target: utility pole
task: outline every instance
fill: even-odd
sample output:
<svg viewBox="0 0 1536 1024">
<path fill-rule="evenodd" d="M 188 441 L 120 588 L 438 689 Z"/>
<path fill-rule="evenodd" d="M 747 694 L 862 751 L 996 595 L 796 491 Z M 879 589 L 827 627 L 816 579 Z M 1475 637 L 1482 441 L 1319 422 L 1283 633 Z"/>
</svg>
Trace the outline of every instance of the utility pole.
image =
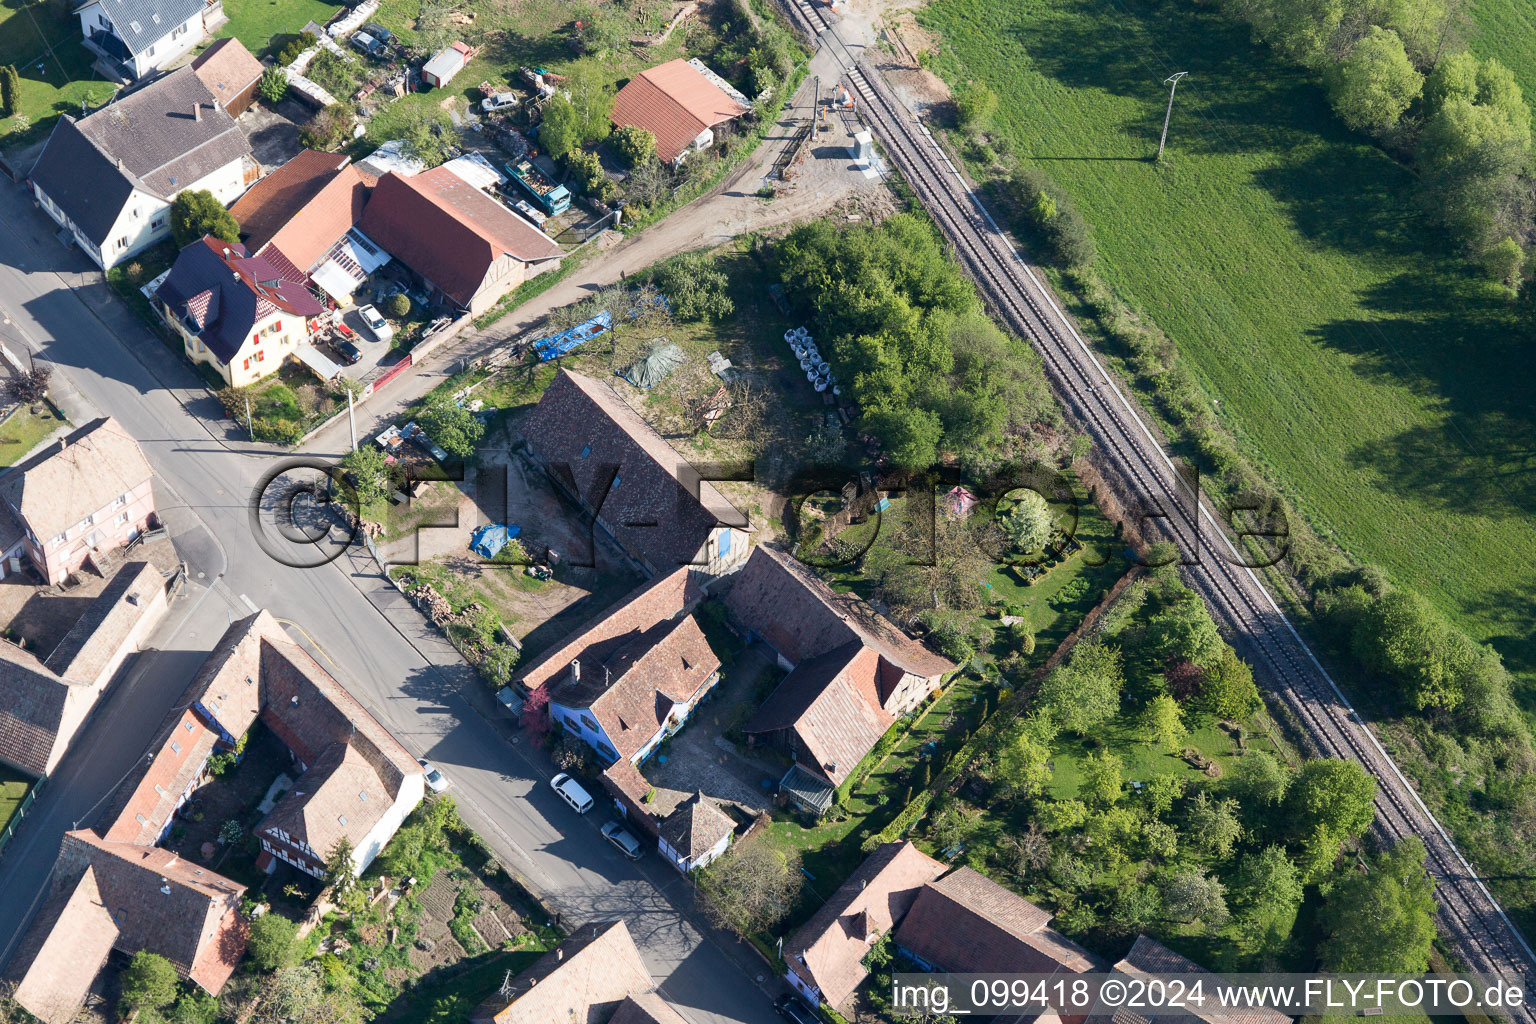
<svg viewBox="0 0 1536 1024">
<path fill-rule="evenodd" d="M 1189 73 L 1181 71 L 1170 76 L 1163 84 L 1170 84 L 1170 96 L 1156 159 L 1160 160 L 1164 152 L 1173 102 L 1179 80 Z"/>
<path fill-rule="evenodd" d="M 353 399 L 353 393 L 349 386 L 347 389 L 349 425 L 351 437 L 351 451 L 357 452 L 357 443 L 354 410 Z"/>
<path fill-rule="evenodd" d="M 249 395 L 245 396 L 245 403 L 247 418 L 248 433 L 251 441 L 254 441 L 254 423 L 252 418 Z"/>
</svg>

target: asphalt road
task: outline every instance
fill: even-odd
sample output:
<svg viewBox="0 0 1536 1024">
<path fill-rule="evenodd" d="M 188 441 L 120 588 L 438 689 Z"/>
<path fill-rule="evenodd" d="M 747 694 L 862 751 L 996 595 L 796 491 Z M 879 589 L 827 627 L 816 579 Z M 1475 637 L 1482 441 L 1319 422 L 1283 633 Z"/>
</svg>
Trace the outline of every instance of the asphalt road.
<svg viewBox="0 0 1536 1024">
<path fill-rule="evenodd" d="M 259 478 L 285 454 L 239 443 L 196 377 L 107 292 L 82 255 L 57 243 L 53 226 L 18 186 L 0 182 L 0 308 L 61 377 L 55 387 L 72 420 L 111 413 L 137 438 L 157 475 L 157 498 L 182 555 L 191 563 L 191 584 L 144 652 L 130 660 L 97 706 L 0 863 L 0 962 L 7 956 L 44 892 L 62 831 L 92 821 L 104 799 L 141 755 L 147 739 L 230 621 L 264 605 L 410 750 L 442 767 L 464 814 L 508 867 L 526 880 L 569 924 L 624 917 L 665 997 L 695 1024 L 767 1024 L 778 1019 L 769 1005 L 779 983 L 746 947 L 697 925 L 687 881 L 652 854 L 635 864 L 625 860 L 598 837 L 601 809 L 579 819 L 543 784 L 551 772 L 537 752 L 508 742 L 504 727 L 484 718 L 470 698 L 484 695 L 471 671 L 356 551 L 320 568 L 291 568 L 271 558 L 252 539 L 248 502 Z"/>
</svg>

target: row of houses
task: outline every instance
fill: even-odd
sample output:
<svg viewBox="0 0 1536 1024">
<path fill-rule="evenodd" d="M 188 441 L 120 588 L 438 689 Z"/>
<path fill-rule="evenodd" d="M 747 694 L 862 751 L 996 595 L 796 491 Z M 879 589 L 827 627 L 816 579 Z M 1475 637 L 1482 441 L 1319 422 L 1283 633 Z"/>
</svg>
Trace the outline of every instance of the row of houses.
<svg viewBox="0 0 1536 1024">
<path fill-rule="evenodd" d="M 269 871 L 281 860 L 317 878 L 324 877 L 326 859 L 343 839 L 352 846 L 352 870 L 363 871 L 425 795 L 423 771 L 416 761 L 347 691 L 286 634 L 270 614 L 262 610 L 231 625 L 150 742 L 144 759 L 115 791 L 96 827 L 65 832 L 47 899 L 5 968 L 15 1000 L 45 1024 L 63 1024 L 75 1017 L 102 966 L 114 951 L 129 955 L 146 950 L 167 958 L 182 976 L 214 995 L 222 989 L 244 953 L 249 926 L 239 909 L 245 886 L 161 847 L 179 809 L 206 780 L 211 757 L 231 750 L 259 719 L 287 747 L 293 760 L 294 785 L 254 829 L 263 851 L 256 864 Z"/>
<path fill-rule="evenodd" d="M 896 951 L 918 971 L 970 975 L 1069 975 L 1108 971 L 1117 976 L 1205 974 L 1205 969 L 1142 934 L 1123 958 L 1112 966 L 1050 927 L 1052 915 L 968 866 L 951 869 L 908 842 L 892 842 L 876 848 L 818 912 L 784 944 L 785 979 L 810 1006 L 844 1007 L 870 974 L 864 961 L 871 947 L 890 934 Z M 1227 1007 L 1213 999 L 1158 1016 L 1172 1024 L 1287 1024 L 1291 1018 L 1269 1009 Z M 1144 1024 L 1146 1019 L 1129 1010 L 1100 1008 L 1082 1015 L 1043 1015 L 1039 1020 L 1053 1024 Z"/>
</svg>

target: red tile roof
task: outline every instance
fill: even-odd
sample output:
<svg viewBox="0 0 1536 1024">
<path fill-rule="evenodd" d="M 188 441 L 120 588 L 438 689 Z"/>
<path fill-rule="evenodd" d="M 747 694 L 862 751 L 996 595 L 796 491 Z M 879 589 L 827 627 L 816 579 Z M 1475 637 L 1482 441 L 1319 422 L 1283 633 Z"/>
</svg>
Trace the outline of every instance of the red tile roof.
<svg viewBox="0 0 1536 1024">
<path fill-rule="evenodd" d="M 606 383 L 563 369 L 545 392 L 523 430 L 531 451 L 594 506 L 626 547 L 639 553 L 653 571 L 664 573 L 694 561 L 718 524 L 742 524 L 746 519 L 710 481 L 697 481 L 698 474 L 686 460 Z M 593 491 L 606 486 L 610 489 L 599 505 Z M 683 481 L 696 481 L 696 491 Z"/>
<path fill-rule="evenodd" d="M 895 720 L 881 705 L 876 692 L 879 657 L 873 649 L 854 642 L 796 667 L 772 693 L 744 729 L 748 734 L 761 734 L 791 728 L 798 740 L 797 759 L 837 786 L 842 783 Z"/>
<path fill-rule="evenodd" d="M 689 704 L 698 698 L 721 664 L 693 617 L 689 616 L 658 624 L 614 652 L 600 663 L 589 661 L 580 682 L 567 676 L 551 697 L 569 707 L 588 707 L 602 726 L 620 758 L 629 759 L 639 752 L 666 724 L 675 703 Z"/>
<path fill-rule="evenodd" d="M 795 664 L 827 653 L 855 639 L 877 650 L 882 658 L 903 670 L 927 678 L 953 672 L 955 665 L 898 629 L 857 596 L 837 593 L 789 554 L 758 546 L 742 570 L 736 575 L 725 600 L 732 616 Z"/>
<path fill-rule="evenodd" d="M 7 964 L 4 977 L 15 984 L 11 997 L 44 1024 L 66 1024 L 74 1020 L 92 985 L 97 972 L 110 955 L 118 931 L 102 901 L 93 868 L 87 867 L 74 886 L 63 888 L 42 907 Z"/>
<path fill-rule="evenodd" d="M 607 1024 L 625 998 L 654 990 L 654 983 L 623 920 L 585 924 L 526 971 L 512 979 L 510 997 L 495 994 L 472 1013 L 471 1022 L 502 1024 Z"/>
<path fill-rule="evenodd" d="M 266 256 L 275 251 L 306 273 L 314 268 L 344 235 L 361 220 L 376 179 L 352 164 L 343 168 L 322 187 L 318 194 L 274 233 L 261 255 Z"/>
<path fill-rule="evenodd" d="M 682 58 L 643 71 L 620 90 L 614 99 L 610 117 L 619 126 L 632 125 L 650 130 L 656 137 L 658 159 L 669 163 L 686 149 L 702 131 L 745 114 L 747 110 Z"/>
<path fill-rule="evenodd" d="M 406 178 L 392 172 L 381 177 L 365 210 L 359 227 L 372 240 L 426 278 L 461 305 L 467 308 L 484 284 L 491 267 L 505 254 L 527 263 L 560 257 L 563 251 L 554 240 L 443 166 Z"/>
<path fill-rule="evenodd" d="M 969 867 L 962 867 L 925 886 L 896 932 L 896 943 L 938 969 L 959 973 L 1052 973 L 1059 970 L 1081 972 L 1105 968 L 1099 959 L 1048 927 L 1052 915 Z"/>
<path fill-rule="evenodd" d="M 347 165 L 347 157 L 306 148 L 257 182 L 230 208 L 251 251 L 258 251 L 316 197 L 324 187 Z"/>
<path fill-rule="evenodd" d="M 518 681 L 530 691 L 558 679 L 578 657 L 595 659 L 597 663 L 657 625 L 675 618 L 692 609 L 703 597 L 696 572 L 686 568 L 679 568 L 668 574 L 646 582 L 600 613 L 568 638 L 564 644 L 546 653 L 518 674 Z"/>
<path fill-rule="evenodd" d="M 823 1001 L 835 1008 L 842 1005 L 869 973 L 861 962 L 871 946 L 905 916 L 923 885 L 944 874 L 945 866 L 922 853 L 911 842 L 886 844 L 877 848 L 808 922 L 785 944 L 784 957 L 790 969 L 820 991 Z"/>
<path fill-rule="evenodd" d="M 229 37 L 217 41 L 191 62 L 194 72 L 221 105 L 227 106 L 264 74 L 264 67 L 237 38 Z"/>
</svg>

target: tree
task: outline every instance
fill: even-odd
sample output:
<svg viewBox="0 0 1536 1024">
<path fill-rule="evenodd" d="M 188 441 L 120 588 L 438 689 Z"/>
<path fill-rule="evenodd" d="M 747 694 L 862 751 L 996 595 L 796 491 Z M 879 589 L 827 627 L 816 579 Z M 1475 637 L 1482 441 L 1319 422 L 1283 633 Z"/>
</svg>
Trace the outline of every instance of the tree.
<svg viewBox="0 0 1536 1024">
<path fill-rule="evenodd" d="M 1284 849 L 1276 844 L 1245 855 L 1239 861 L 1232 890 L 1233 902 L 1245 911 L 1272 918 L 1289 916 L 1292 920 L 1303 899 L 1303 888 L 1295 866 L 1286 855 Z"/>
<path fill-rule="evenodd" d="M 780 851 L 760 841 L 741 844 L 701 872 L 698 878 L 698 890 L 706 915 L 712 923 L 742 937 L 771 931 L 784 917 L 797 898 L 803 884 L 798 853 Z"/>
<path fill-rule="evenodd" d="M 567 98 L 557 93 L 551 97 L 544 109 L 538 130 L 539 141 L 552 156 L 562 158 L 575 151 L 581 145 L 581 133 L 580 120 L 575 109 Z"/>
<path fill-rule="evenodd" d="M 366 444 L 344 456 L 340 463 L 354 492 L 350 499 L 355 502 L 360 513 L 386 498 L 391 488 L 390 469 L 383 451 L 373 444 Z"/>
<path fill-rule="evenodd" d="M 446 113 L 438 108 L 429 110 L 417 107 L 408 110 L 404 119 L 396 130 L 397 135 L 404 143 L 404 151 L 430 168 L 438 166 L 450 159 L 455 135 L 452 123 Z"/>
<path fill-rule="evenodd" d="M 347 837 L 343 836 L 336 841 L 325 861 L 324 882 L 332 888 L 333 896 L 340 897 L 346 894 L 357 882 L 357 873 L 353 845 Z"/>
<path fill-rule="evenodd" d="M 1167 912 L 1175 921 L 1200 922 L 1213 929 L 1218 928 L 1228 920 L 1229 914 L 1225 900 L 1225 889 L 1221 882 L 1200 870 L 1189 868 L 1173 874 L 1164 884 L 1163 894 Z"/>
<path fill-rule="evenodd" d="M 165 1007 L 175 1000 L 179 986 L 179 978 L 174 966 L 162 956 L 146 951 L 140 951 L 134 955 L 120 976 L 121 1000 L 125 1015 L 144 1009 L 156 1010 Z"/>
<path fill-rule="evenodd" d="M 1062 833 L 1080 828 L 1087 818 L 1087 807 L 1081 800 L 1075 799 L 1048 801 L 1036 810 L 1035 817 L 1042 829 L 1049 833 Z"/>
<path fill-rule="evenodd" d="M 1322 969 L 1335 972 L 1384 973 L 1419 973 L 1427 970 L 1435 930 L 1434 919 L 1436 904 L 1432 882 L 1424 870 L 1425 849 L 1418 837 L 1407 837 L 1375 860 L 1369 873 L 1351 872 L 1330 891 L 1320 917 L 1327 936 L 1318 951 Z"/>
<path fill-rule="evenodd" d="M 623 125 L 614 134 L 613 144 L 616 150 L 632 169 L 656 158 L 656 141 L 654 133 L 648 129 L 635 125 Z"/>
<path fill-rule="evenodd" d="M 1142 790 L 1142 797 L 1148 813 L 1154 817 L 1160 817 L 1168 813 L 1174 804 L 1183 794 L 1187 786 L 1186 778 L 1173 774 L 1157 774 L 1145 784 Z"/>
<path fill-rule="evenodd" d="M 1394 127 L 1403 113 L 1420 96 L 1425 79 L 1414 67 L 1406 52 L 1403 42 L 1395 31 L 1372 26 L 1342 62 L 1332 67 L 1327 77 L 1330 99 L 1335 111 L 1350 129 L 1380 135 Z"/>
<path fill-rule="evenodd" d="M 1141 821 L 1140 828 L 1140 842 L 1145 857 L 1169 861 L 1177 855 L 1179 835 L 1177 830 L 1168 823 L 1154 818 Z"/>
<path fill-rule="evenodd" d="M 1291 835 L 1305 838 L 1307 856 L 1302 859 L 1308 880 L 1314 880 L 1331 863 L 1341 843 L 1356 838 L 1368 828 L 1374 814 L 1375 781 L 1357 761 L 1330 758 L 1307 760 L 1290 785 L 1286 798 L 1286 813 Z"/>
<path fill-rule="evenodd" d="M 1157 694 L 1147 705 L 1143 712 L 1142 727 L 1150 739 L 1165 750 L 1174 751 L 1179 749 L 1187 733 L 1178 703 L 1168 694 Z"/>
<path fill-rule="evenodd" d="M 384 301 L 384 310 L 391 318 L 402 319 L 409 315 L 411 308 L 411 302 L 408 296 L 403 292 L 396 292 Z"/>
<path fill-rule="evenodd" d="M 439 396 L 425 408 L 417 419 L 421 427 L 434 442 L 451 455 L 464 459 L 472 457 L 484 433 L 484 425 L 468 410 L 450 400 L 447 396 Z"/>
<path fill-rule="evenodd" d="M 1290 774 L 1273 756 L 1263 750 L 1252 750 L 1236 762 L 1226 780 L 1226 787 L 1244 807 L 1264 812 L 1279 806 L 1283 799 L 1290 781 Z"/>
<path fill-rule="evenodd" d="M 1123 763 L 1117 755 L 1108 751 L 1099 751 L 1087 755 L 1082 761 L 1081 770 L 1083 778 L 1082 791 L 1090 802 L 1108 806 L 1113 804 L 1120 798 L 1123 788 Z"/>
<path fill-rule="evenodd" d="M 1466 646 L 1422 596 L 1409 591 L 1395 590 L 1380 598 L 1359 621 L 1355 629 L 1354 650 L 1364 667 L 1397 683 L 1412 707 L 1420 711 L 1432 708 L 1454 709 L 1461 702 L 1460 671 L 1462 662 L 1468 653 Z"/>
<path fill-rule="evenodd" d="M 1118 713 L 1124 681 L 1119 650 L 1096 640 L 1078 643 L 1066 664 L 1055 668 L 1042 683 L 1039 703 L 1064 730 L 1085 735 Z"/>
<path fill-rule="evenodd" d="M 729 279 L 714 257 L 704 250 L 698 250 L 670 259 L 659 268 L 656 278 L 657 287 L 666 298 L 674 316 L 680 321 L 721 321 L 733 312 L 734 304 L 729 294 Z"/>
<path fill-rule="evenodd" d="M 1198 595 L 1179 583 L 1164 584 L 1162 592 L 1162 605 L 1150 615 L 1146 627 L 1146 642 L 1149 652 L 1161 662 L 1169 663 L 1185 659 L 1203 668 L 1216 661 L 1224 645 L 1208 611 Z"/>
<path fill-rule="evenodd" d="M 667 195 L 670 182 L 667 169 L 656 159 L 652 158 L 637 165 L 630 172 L 624 183 L 625 193 L 630 204 L 645 207 L 653 207 Z"/>
<path fill-rule="evenodd" d="M 1184 831 L 1197 848 L 1222 861 L 1229 857 L 1243 830 L 1239 821 L 1237 801 L 1230 799 L 1211 799 L 1204 790 L 1197 793 L 1186 809 Z"/>
<path fill-rule="evenodd" d="M 20 109 L 20 89 L 18 72 L 14 65 L 8 65 L 0 68 L 0 116 L 6 117 L 16 114 Z"/>
<path fill-rule="evenodd" d="M 289 87 L 287 76 L 281 67 L 274 66 L 266 69 L 261 76 L 258 87 L 258 92 L 262 99 L 270 105 L 274 106 L 280 102 L 286 97 Z"/>
<path fill-rule="evenodd" d="M 171 224 L 173 236 L 178 247 L 184 247 L 209 235 L 226 242 L 234 243 L 239 241 L 239 226 L 235 219 L 209 190 L 186 190 L 177 195 L 171 205 Z"/>
<path fill-rule="evenodd" d="M 1049 739 L 1045 738 L 1052 730 L 1038 718 L 1031 718 L 1020 725 L 1006 742 L 997 760 L 999 778 L 1014 795 L 1025 798 L 1031 798 L 1040 794 L 1051 779 Z"/>
<path fill-rule="evenodd" d="M 541 685 L 529 693 L 525 701 L 520 720 L 521 727 L 529 733 L 535 747 L 542 747 L 548 734 L 551 730 L 552 725 L 548 711 L 549 693 L 547 685 Z"/>
<path fill-rule="evenodd" d="M 164 1012 L 164 1019 L 171 1024 L 215 1024 L 219 1014 L 219 1002 L 215 997 L 200 988 L 194 987 L 181 993 L 169 1010 Z"/>
<path fill-rule="evenodd" d="M 28 404 L 43 401 L 47 396 L 53 370 L 49 366 L 35 364 L 26 372 L 13 372 L 7 378 L 3 386 L 3 393 L 8 400 L 23 404 Z"/>
<path fill-rule="evenodd" d="M 1478 261 L 1490 279 L 1504 284 L 1511 288 L 1517 288 L 1520 284 L 1522 272 L 1525 265 L 1526 255 L 1519 243 L 1507 236 L 1482 252 L 1478 257 Z"/>
<path fill-rule="evenodd" d="M 245 830 L 239 819 L 228 819 L 221 825 L 218 835 L 218 841 L 223 844 L 228 845 L 239 841 L 245 835 Z"/>
<path fill-rule="evenodd" d="M 1014 552 L 1022 556 L 1043 551 L 1050 537 L 1053 526 L 1053 517 L 1049 504 L 1043 496 L 1033 490 L 1017 490 L 1010 492 L 1008 505 L 998 518 L 999 528 Z"/>
<path fill-rule="evenodd" d="M 1151 884 L 1131 881 L 1118 887 L 1112 906 L 1111 919 L 1115 927 L 1126 934 L 1146 932 L 1165 912 L 1162 894 Z"/>
<path fill-rule="evenodd" d="M 296 960 L 298 928 L 296 923 L 270 910 L 251 921 L 247 950 L 253 963 L 261 970 L 271 972 L 291 966 Z"/>
<path fill-rule="evenodd" d="M 1199 694 L 1194 703 L 1196 707 L 1220 719 L 1242 721 L 1251 717 L 1264 706 L 1253 677 L 1251 668 L 1241 660 L 1230 646 L 1223 643 L 1213 663 L 1205 668 Z"/>
</svg>

